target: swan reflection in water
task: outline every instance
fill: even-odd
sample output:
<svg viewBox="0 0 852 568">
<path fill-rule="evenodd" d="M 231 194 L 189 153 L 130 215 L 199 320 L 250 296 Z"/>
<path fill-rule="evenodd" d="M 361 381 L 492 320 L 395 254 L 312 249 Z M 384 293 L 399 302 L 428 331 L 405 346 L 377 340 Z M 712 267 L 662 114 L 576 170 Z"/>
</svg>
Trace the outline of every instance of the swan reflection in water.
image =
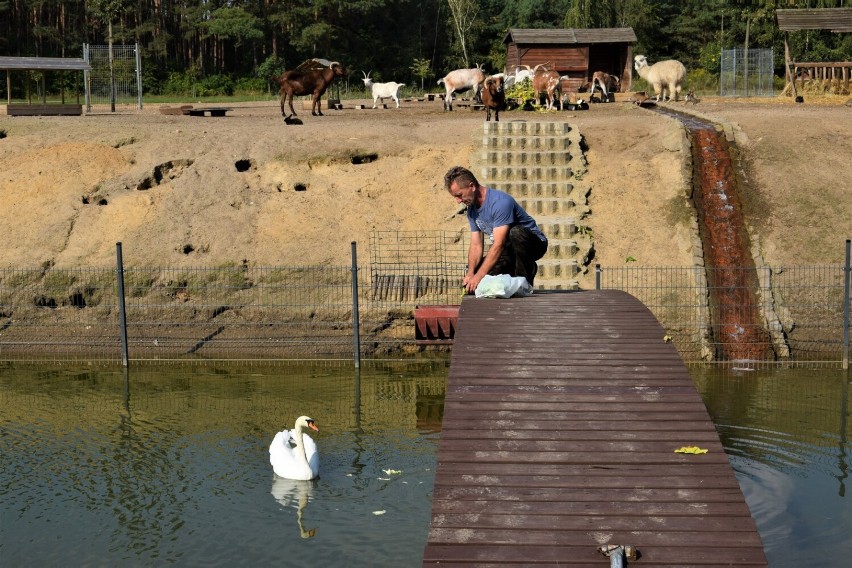
<svg viewBox="0 0 852 568">
<path fill-rule="evenodd" d="M 316 483 L 316 480 L 295 480 L 282 478 L 276 475 L 272 484 L 271 493 L 276 500 L 284 507 L 295 507 L 297 510 L 297 521 L 301 538 L 310 538 L 315 536 L 317 528 L 305 529 L 302 522 L 302 517 L 303 511 L 312 497 L 312 493 Z"/>
</svg>

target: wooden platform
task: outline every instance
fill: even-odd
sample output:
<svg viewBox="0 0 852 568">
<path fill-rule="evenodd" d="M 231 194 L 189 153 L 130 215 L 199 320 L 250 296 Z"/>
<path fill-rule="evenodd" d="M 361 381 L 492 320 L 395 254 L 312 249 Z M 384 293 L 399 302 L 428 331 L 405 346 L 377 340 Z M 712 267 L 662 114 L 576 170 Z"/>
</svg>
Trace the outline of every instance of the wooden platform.
<svg viewBox="0 0 852 568">
<path fill-rule="evenodd" d="M 187 110 L 185 114 L 189 114 L 191 116 L 199 116 L 222 117 L 226 116 L 226 113 L 233 110 L 232 108 L 214 107 L 205 107 L 203 108 L 191 108 Z"/>
<path fill-rule="evenodd" d="M 609 566 L 611 561 L 597 550 L 602 544 L 633 545 L 641 557 L 628 566 L 767 566 L 761 540 L 709 415 L 679 355 L 650 311 L 631 295 L 616 291 L 542 292 L 527 298 L 491 300 L 466 297 L 461 305 L 452 356 L 438 457 L 429 540 L 424 552 L 423 566 Z M 698 446 L 709 451 L 699 455 L 674 453 L 683 446 Z"/>
<path fill-rule="evenodd" d="M 0 115 L 11 116 L 80 116 L 83 112 L 81 104 L 61 104 L 57 103 L 49 104 L 18 104 L 17 103 L 0 105 Z"/>
</svg>

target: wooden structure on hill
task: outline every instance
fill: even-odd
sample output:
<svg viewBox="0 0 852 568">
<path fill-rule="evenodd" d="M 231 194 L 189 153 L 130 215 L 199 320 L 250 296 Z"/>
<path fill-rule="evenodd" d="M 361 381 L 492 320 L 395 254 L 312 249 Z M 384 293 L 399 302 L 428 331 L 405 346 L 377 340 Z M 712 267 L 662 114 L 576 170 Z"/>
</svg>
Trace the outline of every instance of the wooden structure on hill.
<svg viewBox="0 0 852 568">
<path fill-rule="evenodd" d="M 824 87 L 830 88 L 837 80 L 840 93 L 848 94 L 850 79 L 852 79 L 852 62 L 795 62 L 791 60 L 789 46 L 785 36 L 785 63 L 787 84 L 783 93 L 797 96 L 796 82 L 798 79 L 803 87 L 805 81 L 810 80 L 822 81 Z M 776 17 L 780 30 L 787 32 L 806 30 L 828 30 L 835 33 L 852 33 L 852 8 L 826 8 L 822 9 L 776 9 Z"/>
<path fill-rule="evenodd" d="M 620 28 L 582 29 L 509 29 L 503 41 L 507 51 L 505 73 L 514 73 L 518 66 L 527 65 L 532 68 L 540 64 L 545 64 L 549 70 L 554 70 L 564 77 L 562 84 L 563 91 L 577 92 L 584 84 L 589 83 L 595 71 L 604 71 L 621 79 L 621 91 L 629 90 L 632 82 L 633 44 L 637 39 L 632 27 Z"/>
<path fill-rule="evenodd" d="M 83 110 L 77 92 L 77 104 L 69 104 L 65 102 L 65 92 L 61 91 L 61 103 L 55 104 L 48 104 L 46 98 L 46 90 L 44 86 L 44 71 L 86 71 L 92 67 L 86 60 L 75 58 L 16 57 L 0 57 L 0 70 L 6 70 L 6 77 L 7 105 L 0 105 L 0 115 L 20 116 L 51 115 L 81 115 Z M 11 71 L 33 71 L 42 71 L 42 102 L 38 104 L 11 104 Z"/>
</svg>

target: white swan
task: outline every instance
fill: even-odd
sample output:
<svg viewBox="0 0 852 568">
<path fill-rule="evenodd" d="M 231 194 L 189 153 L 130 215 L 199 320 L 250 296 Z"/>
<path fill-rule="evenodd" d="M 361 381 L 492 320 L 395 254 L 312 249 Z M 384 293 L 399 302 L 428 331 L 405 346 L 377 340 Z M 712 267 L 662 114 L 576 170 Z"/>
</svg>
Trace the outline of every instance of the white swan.
<svg viewBox="0 0 852 568">
<path fill-rule="evenodd" d="M 270 462 L 276 475 L 284 478 L 296 480 L 310 480 L 318 476 L 319 468 L 319 457 L 315 443 L 309 435 L 302 433 L 305 427 L 319 431 L 313 419 L 307 416 L 301 416 L 296 420 L 294 429 L 281 431 L 276 434 L 269 448 Z"/>
</svg>

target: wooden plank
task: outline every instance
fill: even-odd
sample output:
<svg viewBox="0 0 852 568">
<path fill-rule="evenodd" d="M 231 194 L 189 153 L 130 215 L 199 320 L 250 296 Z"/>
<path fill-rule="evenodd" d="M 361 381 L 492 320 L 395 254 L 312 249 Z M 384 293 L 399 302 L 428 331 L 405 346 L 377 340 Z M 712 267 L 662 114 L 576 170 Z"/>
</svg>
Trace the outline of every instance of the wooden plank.
<svg viewBox="0 0 852 568">
<path fill-rule="evenodd" d="M 424 553 L 423 564 L 494 566 L 605 565 L 607 561 L 596 548 L 604 544 L 631 544 L 639 548 L 641 565 L 672 566 L 767 565 L 760 538 L 707 410 L 674 346 L 664 340 L 664 331 L 647 308 L 626 293 L 597 291 L 541 294 L 507 301 L 464 299 L 459 310 L 438 455 L 429 540 Z M 709 451 L 699 455 L 675 453 L 675 449 L 695 444 Z"/>
</svg>

